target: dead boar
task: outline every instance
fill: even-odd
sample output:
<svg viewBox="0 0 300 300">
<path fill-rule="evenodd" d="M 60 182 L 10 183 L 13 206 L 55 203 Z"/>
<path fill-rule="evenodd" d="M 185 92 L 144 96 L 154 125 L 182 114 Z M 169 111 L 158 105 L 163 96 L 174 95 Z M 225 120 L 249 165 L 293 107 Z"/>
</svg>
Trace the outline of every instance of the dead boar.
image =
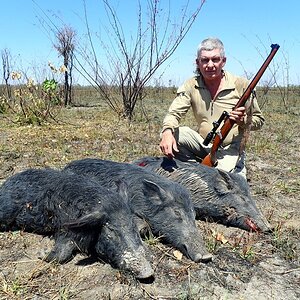
<svg viewBox="0 0 300 300">
<path fill-rule="evenodd" d="M 64 169 L 66 171 L 71 171 L 81 175 L 85 175 L 89 178 L 96 181 L 107 188 L 113 188 L 115 181 L 121 179 L 126 182 L 128 188 L 127 192 L 131 208 L 134 214 L 141 220 L 145 220 L 149 225 L 154 235 L 162 237 L 163 241 L 173 246 L 179 250 L 187 257 L 196 262 L 205 262 L 211 260 L 212 256 L 206 249 L 200 233 L 196 226 L 195 219 L 195 213 L 188 191 L 180 185 L 154 173 L 134 165 L 127 163 L 123 163 L 93 158 L 87 158 L 69 163 Z"/>
<path fill-rule="evenodd" d="M 54 247 L 44 259 L 49 262 L 54 261 L 61 263 L 65 263 L 71 260 L 77 252 L 81 252 L 90 255 L 95 255 L 108 262 L 113 266 L 117 268 L 130 271 L 138 278 L 144 279 L 153 276 L 153 270 L 146 256 L 145 250 L 126 198 L 126 186 L 121 182 L 116 183 L 119 188 L 118 193 L 103 187 L 89 180 L 85 177 L 52 169 L 28 169 L 7 179 L 0 188 L 0 230 L 20 230 L 54 237 L 55 243 Z"/>
<path fill-rule="evenodd" d="M 190 191 L 191 196 L 196 213 L 196 218 L 202 220 L 212 220 L 223 224 L 227 226 L 237 227 L 249 231 L 255 231 L 270 232 L 270 226 L 268 222 L 257 207 L 255 202 L 250 193 L 249 186 L 245 178 L 237 174 L 224 171 L 197 163 L 185 162 L 175 159 L 170 159 L 166 157 L 144 157 L 131 162 L 134 164 L 155 172 L 172 180 L 179 183 Z"/>
</svg>

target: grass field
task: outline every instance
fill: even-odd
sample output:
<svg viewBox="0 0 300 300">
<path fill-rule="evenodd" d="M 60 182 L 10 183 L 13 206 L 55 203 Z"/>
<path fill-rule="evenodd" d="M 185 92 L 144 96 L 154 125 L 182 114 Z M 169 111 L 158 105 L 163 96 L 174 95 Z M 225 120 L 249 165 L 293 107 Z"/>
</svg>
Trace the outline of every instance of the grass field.
<svg viewBox="0 0 300 300">
<path fill-rule="evenodd" d="M 99 262 L 81 264 L 82 257 L 78 256 L 68 264 L 60 266 L 43 262 L 38 259 L 39 250 L 50 247 L 52 240 L 23 232 L 12 232 L 0 233 L 0 299 L 105 299 L 299 299 L 300 295 L 300 215 L 299 211 L 300 197 L 300 157 L 299 152 L 300 136 L 299 132 L 300 120 L 299 90 L 290 91 L 284 103 L 279 90 L 272 90 L 264 98 L 262 91 L 258 90 L 266 123 L 262 130 L 251 133 L 247 148 L 248 155 L 247 159 L 248 177 L 251 191 L 258 205 L 275 229 L 273 233 L 266 236 L 226 227 L 217 224 L 199 221 L 197 225 L 202 232 L 208 248 L 215 256 L 215 260 L 207 265 L 194 263 L 185 258 L 178 260 L 173 255 L 173 249 L 157 242 L 148 242 L 149 254 L 156 273 L 156 278 L 153 284 L 145 284 L 138 282 L 130 276 Z M 159 134 L 163 117 L 174 96 L 175 89 L 149 93 L 147 98 L 136 109 L 134 121 L 130 124 L 117 116 L 90 90 L 83 89 L 75 94 L 76 107 L 59 109 L 54 119 L 41 126 L 21 126 L 13 123 L 14 115 L 4 114 L 0 116 L 1 133 L 0 148 L 0 176 L 1 182 L 13 174 L 30 167 L 49 167 L 60 168 L 72 160 L 87 157 L 96 157 L 125 162 L 147 155 L 154 156 L 160 155 L 159 146 Z M 183 122 L 193 127 L 193 119 L 190 113 Z M 290 106 L 288 111 L 284 105 Z M 225 238 L 220 240 L 217 236 Z"/>
</svg>

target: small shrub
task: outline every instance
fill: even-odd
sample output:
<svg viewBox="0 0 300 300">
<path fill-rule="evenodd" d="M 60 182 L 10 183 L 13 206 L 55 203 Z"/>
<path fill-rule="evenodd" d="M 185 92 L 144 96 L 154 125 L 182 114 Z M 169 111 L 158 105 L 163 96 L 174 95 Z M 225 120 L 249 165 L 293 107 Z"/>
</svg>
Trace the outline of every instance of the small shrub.
<svg viewBox="0 0 300 300">
<path fill-rule="evenodd" d="M 28 79 L 25 85 L 16 85 L 13 92 L 13 99 L 8 99 L 2 96 L 0 103 L 0 113 L 10 113 L 13 117 L 13 122 L 22 125 L 40 125 L 52 118 L 54 118 L 54 112 L 59 108 L 58 104 L 60 104 L 57 88 L 57 82 L 54 80 L 45 80 L 42 86 L 42 88 L 34 83 L 33 79 Z M 21 78 L 14 74 L 13 79 L 18 80 Z"/>
</svg>

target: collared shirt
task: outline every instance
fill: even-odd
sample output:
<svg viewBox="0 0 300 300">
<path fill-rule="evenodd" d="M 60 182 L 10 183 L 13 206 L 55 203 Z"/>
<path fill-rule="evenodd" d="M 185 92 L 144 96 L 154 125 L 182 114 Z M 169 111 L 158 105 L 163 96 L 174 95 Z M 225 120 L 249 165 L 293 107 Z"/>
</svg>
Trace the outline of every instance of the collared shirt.
<svg viewBox="0 0 300 300">
<path fill-rule="evenodd" d="M 201 75 L 192 77 L 183 84 L 177 91 L 177 96 L 173 101 L 169 108 L 168 112 L 163 121 L 163 129 L 170 128 L 173 130 L 179 126 L 180 121 L 186 114 L 191 107 L 197 124 L 199 134 L 204 138 L 211 130 L 213 126 L 213 122 L 218 120 L 221 115 L 224 111 L 230 112 L 234 107 L 246 89 L 249 83 L 245 78 L 238 77 L 224 70 L 224 82 L 222 88 L 215 97 L 213 100 L 210 93 L 206 87 Z M 258 105 L 255 95 L 252 95 L 245 105 L 247 113 L 249 114 L 251 104 L 252 115 L 251 126 L 251 130 L 259 130 L 264 123 L 264 118 Z M 244 126 L 239 126 L 235 124 L 223 142 L 224 146 L 234 142 L 240 142 L 243 134 Z"/>
</svg>

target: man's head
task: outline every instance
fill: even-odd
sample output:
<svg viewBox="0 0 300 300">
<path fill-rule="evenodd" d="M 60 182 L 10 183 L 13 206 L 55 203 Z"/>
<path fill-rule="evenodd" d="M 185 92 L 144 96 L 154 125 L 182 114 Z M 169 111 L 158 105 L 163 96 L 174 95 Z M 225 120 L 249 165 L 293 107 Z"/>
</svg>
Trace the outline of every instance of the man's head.
<svg viewBox="0 0 300 300">
<path fill-rule="evenodd" d="M 208 38 L 204 40 L 198 45 L 196 62 L 197 68 L 197 72 L 202 74 L 205 80 L 212 80 L 216 78 L 220 78 L 222 74 L 222 70 L 226 62 L 225 50 L 222 41 L 217 38 Z"/>
<path fill-rule="evenodd" d="M 208 51 L 214 50 L 215 49 L 219 49 L 220 51 L 220 55 L 223 57 L 225 57 L 225 53 L 224 46 L 221 40 L 217 38 L 207 38 L 202 41 L 198 47 L 197 52 L 197 57 L 200 57 L 203 50 Z"/>
</svg>

